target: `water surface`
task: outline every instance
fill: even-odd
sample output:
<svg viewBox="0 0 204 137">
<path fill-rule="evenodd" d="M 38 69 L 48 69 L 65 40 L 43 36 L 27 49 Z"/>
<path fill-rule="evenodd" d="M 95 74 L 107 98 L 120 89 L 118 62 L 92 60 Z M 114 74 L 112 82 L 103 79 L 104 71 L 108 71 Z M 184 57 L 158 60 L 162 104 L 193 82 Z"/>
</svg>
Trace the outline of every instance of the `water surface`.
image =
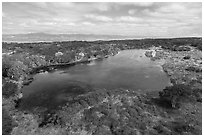
<svg viewBox="0 0 204 137">
<path fill-rule="evenodd" d="M 70 97 L 89 92 L 93 90 L 93 88 L 97 88 L 114 89 L 121 88 L 135 90 L 139 92 L 146 92 L 156 90 L 162 90 L 166 86 L 170 84 L 170 80 L 164 72 L 161 66 L 163 62 L 162 60 L 152 61 L 144 55 L 145 50 L 125 50 L 114 56 L 99 61 L 96 60 L 90 63 L 86 64 L 80 64 L 70 67 L 55 70 L 55 71 L 47 73 L 39 73 L 34 76 L 34 81 L 30 85 L 23 87 L 23 96 L 21 104 L 21 108 L 27 109 L 34 108 L 40 106 L 40 107 L 53 108 L 66 102 Z"/>
</svg>

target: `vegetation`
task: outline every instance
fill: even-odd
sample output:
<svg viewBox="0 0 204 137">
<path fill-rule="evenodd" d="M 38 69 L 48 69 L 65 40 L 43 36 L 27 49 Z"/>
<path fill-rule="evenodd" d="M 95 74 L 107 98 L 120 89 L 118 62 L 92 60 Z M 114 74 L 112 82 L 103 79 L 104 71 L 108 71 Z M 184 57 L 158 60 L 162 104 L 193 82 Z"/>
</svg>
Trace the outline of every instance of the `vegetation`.
<svg viewBox="0 0 204 137">
<path fill-rule="evenodd" d="M 181 84 L 175 84 L 175 85 L 167 87 L 163 90 L 164 91 L 159 92 L 159 95 L 161 100 L 170 104 L 172 108 L 179 108 L 181 104 L 182 103 L 192 101 L 200 101 L 200 98 L 198 97 L 201 97 L 202 91 L 199 89 L 194 89 L 196 90 L 191 89 L 191 87 L 187 85 Z"/>
<path fill-rule="evenodd" d="M 183 59 L 190 59 L 190 58 L 189 54 L 188 56 L 183 57 Z"/>
<path fill-rule="evenodd" d="M 2 112 L 2 134 L 5 135 L 9 135 L 11 132 L 14 126 L 15 128 L 16 125 L 13 121 L 11 117 L 11 115 L 10 117 L 8 113 L 3 107 Z"/>
<path fill-rule="evenodd" d="M 197 67 L 191 66 L 190 66 L 185 69 L 188 71 L 196 72 L 197 73 L 202 72 L 202 69 Z"/>
<path fill-rule="evenodd" d="M 10 82 L 5 82 L 4 84 L 3 82 L 2 93 L 3 97 L 9 98 L 11 96 L 15 95 L 15 93 L 16 93 L 18 89 L 18 85 L 16 83 Z"/>
<path fill-rule="evenodd" d="M 139 94 L 133 91 L 119 90 L 96 90 L 90 93 L 86 94 L 82 96 L 74 97 L 69 101 L 58 110 L 54 112 L 49 112 L 43 113 L 39 127 L 45 130 L 55 127 L 58 132 L 61 128 L 61 134 L 87 134 L 108 135 L 112 135 L 149 134 L 165 135 L 172 134 L 201 134 L 200 119 L 193 115 L 191 115 L 196 113 L 187 112 L 190 108 L 184 108 L 190 105 L 187 105 L 179 109 L 164 108 L 153 101 L 155 98 L 151 95 L 145 95 Z M 193 112 L 198 108 L 194 107 Z M 200 114 L 203 111 L 199 111 Z"/>
<path fill-rule="evenodd" d="M 5 57 L 2 61 L 2 76 L 4 77 L 8 77 L 8 72 L 12 65 L 12 62 L 8 60 L 8 58 L 5 59 Z"/>
<path fill-rule="evenodd" d="M 2 43 L 3 52 L 2 67 L 2 81 L 3 79 L 2 90 L 3 100 L 5 105 L 2 111 L 3 134 L 17 133 L 30 134 L 202 134 L 201 128 L 202 122 L 200 122 L 202 112 L 200 105 L 202 102 L 202 89 L 193 85 L 197 84 L 202 84 L 201 68 L 195 66 L 181 67 L 176 68 L 183 70 L 175 73 L 169 70 L 166 72 L 171 72 L 171 76 L 174 81 L 173 86 L 167 87 L 162 91 L 159 92 L 159 96 L 152 96 L 148 94 L 139 94 L 134 91 L 118 90 L 114 91 L 110 91 L 98 89 L 90 93 L 85 94 L 82 96 L 73 97 L 69 98 L 67 104 L 63 106 L 59 106 L 57 110 L 51 111 L 47 110 L 43 111 L 28 112 L 24 112 L 20 110 L 9 110 L 10 102 L 17 102 L 15 96 L 18 92 L 21 83 L 26 83 L 27 79 L 32 80 L 29 75 L 35 68 L 39 68 L 44 66 L 63 63 L 68 63 L 98 58 L 103 58 L 108 56 L 117 54 L 119 50 L 132 49 L 145 49 L 153 46 L 160 47 L 169 51 L 175 51 L 180 53 L 183 51 L 188 52 L 192 46 L 202 51 L 202 38 L 177 38 L 173 39 L 152 39 L 130 40 L 97 41 L 91 42 L 82 41 L 56 42 L 24 43 Z M 189 71 L 189 75 L 185 76 L 190 82 L 197 81 L 191 85 L 187 82 L 183 84 L 178 84 L 178 80 L 174 76 L 178 74 L 184 76 L 182 71 Z M 12 118 L 9 114 L 7 110 L 12 111 L 18 124 L 19 125 L 15 125 Z M 185 62 L 193 60 L 193 56 L 182 56 Z M 197 80 L 191 80 L 191 74 L 195 72 Z M 18 127 L 12 132 L 14 126 Z M 167 65 L 167 69 L 170 67 Z M 162 104 L 167 104 L 166 106 Z"/>
</svg>

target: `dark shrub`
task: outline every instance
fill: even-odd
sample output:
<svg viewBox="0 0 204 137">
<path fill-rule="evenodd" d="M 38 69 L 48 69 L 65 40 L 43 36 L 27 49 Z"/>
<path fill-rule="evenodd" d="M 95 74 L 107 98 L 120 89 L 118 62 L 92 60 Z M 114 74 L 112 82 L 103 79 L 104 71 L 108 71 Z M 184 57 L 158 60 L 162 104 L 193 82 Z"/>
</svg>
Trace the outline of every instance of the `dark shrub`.
<svg viewBox="0 0 204 137">
<path fill-rule="evenodd" d="M 9 135 L 11 132 L 14 126 L 15 126 L 13 122 L 12 118 L 5 109 L 2 109 L 2 134 L 5 135 Z"/>
<path fill-rule="evenodd" d="M 170 135 L 170 131 L 165 128 L 162 124 L 158 124 L 160 125 L 157 125 L 153 127 L 155 131 L 156 129 L 157 133 L 157 134 L 162 135 Z"/>
<path fill-rule="evenodd" d="M 197 41 L 191 44 L 192 47 L 196 47 L 198 49 L 202 51 L 202 40 L 198 41 Z"/>
<path fill-rule="evenodd" d="M 193 90 L 193 94 L 196 100 L 196 101 L 201 102 L 202 102 L 202 89 L 197 88 Z"/>
<path fill-rule="evenodd" d="M 190 56 L 188 55 L 184 57 L 182 58 L 184 59 L 190 59 Z"/>
<path fill-rule="evenodd" d="M 168 87 L 166 87 L 163 91 L 159 92 L 160 99 L 171 104 L 172 108 L 175 108 L 180 106 L 180 102 L 182 101 L 189 100 L 191 95 L 192 95 L 192 91 L 190 87 L 186 85 L 182 84 L 176 84 L 176 85 Z"/>
<path fill-rule="evenodd" d="M 189 67 L 187 67 L 186 70 L 189 71 L 196 72 L 197 73 L 202 72 L 202 69 L 197 67 L 191 66 Z"/>
<path fill-rule="evenodd" d="M 48 124 L 53 125 L 62 125 L 62 121 L 60 117 L 54 112 L 46 112 L 43 114 L 41 114 L 41 118 L 42 117 L 40 122 L 39 123 L 39 127 L 42 127 L 48 125 Z"/>
<path fill-rule="evenodd" d="M 7 98 L 8 98 L 16 93 L 16 92 L 18 88 L 17 84 L 16 84 L 12 82 L 7 82 L 3 85 L 2 90 L 2 95 Z"/>
<path fill-rule="evenodd" d="M 2 59 L 2 76 L 4 77 L 8 77 L 8 71 L 11 67 L 12 66 L 12 62 L 8 60 Z"/>
<path fill-rule="evenodd" d="M 198 132 L 197 129 L 193 126 L 187 122 L 182 120 L 179 120 L 175 121 L 171 123 L 169 123 L 172 127 L 171 128 L 173 129 L 171 129 L 173 132 L 173 134 L 180 134 L 180 135 L 188 133 L 199 134 L 199 130 Z"/>
</svg>

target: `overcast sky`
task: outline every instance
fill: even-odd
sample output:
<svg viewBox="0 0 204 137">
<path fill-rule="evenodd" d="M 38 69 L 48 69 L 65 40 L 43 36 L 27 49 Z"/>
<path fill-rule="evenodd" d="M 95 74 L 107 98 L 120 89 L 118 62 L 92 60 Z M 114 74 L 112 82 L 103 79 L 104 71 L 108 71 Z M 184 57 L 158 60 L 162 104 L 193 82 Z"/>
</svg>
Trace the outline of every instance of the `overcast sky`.
<svg viewBox="0 0 204 137">
<path fill-rule="evenodd" d="M 129 35 L 149 37 L 167 37 L 190 36 L 202 36 L 202 3 L 150 3 L 152 2 L 144 3 L 75 3 L 5 3 L 5 1 L 2 5 L 2 14 L 3 34 L 30 33 L 34 32 L 57 33 L 71 33 L 90 34 Z"/>
</svg>

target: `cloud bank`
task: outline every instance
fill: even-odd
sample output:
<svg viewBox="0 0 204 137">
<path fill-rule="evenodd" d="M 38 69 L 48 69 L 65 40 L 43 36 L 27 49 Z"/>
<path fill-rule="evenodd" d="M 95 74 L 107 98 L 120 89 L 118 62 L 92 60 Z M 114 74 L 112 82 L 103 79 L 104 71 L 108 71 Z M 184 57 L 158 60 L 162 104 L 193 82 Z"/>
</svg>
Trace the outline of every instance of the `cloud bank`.
<svg viewBox="0 0 204 137">
<path fill-rule="evenodd" d="M 33 33 L 37 32 L 52 33 L 52 34 L 63 33 L 97 34 L 120 35 L 140 36 L 147 37 L 171 37 L 194 36 L 202 36 L 202 3 L 192 2 L 194 3 L 154 3 L 150 2 L 146 3 L 128 3 L 124 2 L 120 3 L 89 3 L 91 2 L 83 3 L 64 3 L 60 2 L 56 3 L 49 3 L 42 2 L 28 3 L 22 2 L 18 3 L 8 2 L 9 3 L 3 2 L 2 7 L 2 21 L 3 29 L 2 27 L 3 34 Z"/>
</svg>

